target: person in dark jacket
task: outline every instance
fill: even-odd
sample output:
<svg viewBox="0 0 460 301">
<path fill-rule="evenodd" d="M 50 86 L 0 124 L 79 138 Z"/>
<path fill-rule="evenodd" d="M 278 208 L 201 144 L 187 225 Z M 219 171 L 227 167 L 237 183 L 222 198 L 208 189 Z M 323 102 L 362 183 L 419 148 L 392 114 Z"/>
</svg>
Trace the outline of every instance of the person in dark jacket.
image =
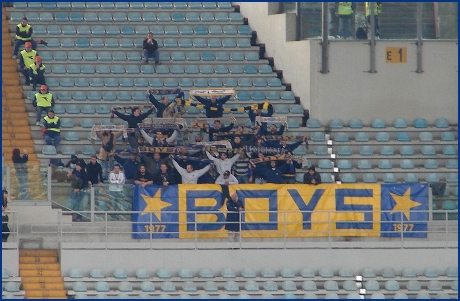
<svg viewBox="0 0 460 301">
<path fill-rule="evenodd" d="M 97 157 L 96 155 L 92 155 L 90 161 L 86 166 L 86 170 L 89 184 L 95 185 L 96 184 L 103 184 L 102 170 L 102 166 L 97 161 Z"/>
<path fill-rule="evenodd" d="M 244 209 L 243 203 L 239 200 L 236 192 L 234 192 L 229 199 L 228 197 L 226 204 L 227 209 L 227 213 L 225 229 L 228 230 L 228 239 L 231 243 L 231 241 L 239 241 L 240 237 L 240 231 L 241 227 L 240 220 L 241 213 Z"/>
<path fill-rule="evenodd" d="M 145 63 L 149 64 L 149 58 L 153 58 L 155 62 L 155 65 L 161 64 L 159 61 L 158 42 L 155 40 L 152 32 L 149 32 L 146 39 L 143 40 L 143 57 L 145 61 Z"/>
<path fill-rule="evenodd" d="M 248 111 L 248 115 L 253 125 L 254 123 L 255 125 L 255 120 L 256 116 L 265 117 L 271 117 L 273 114 L 274 113 L 274 109 L 273 105 L 269 104 L 267 110 L 267 112 L 263 112 L 261 109 L 251 110 Z"/>
<path fill-rule="evenodd" d="M 167 96 L 162 96 L 161 100 L 159 101 L 157 100 L 152 92 L 154 91 L 152 90 L 148 90 L 147 93 L 147 97 L 151 103 L 155 106 L 156 110 L 156 114 L 158 118 L 162 118 L 164 117 L 166 118 L 168 116 L 163 116 L 163 114 L 168 107 L 172 104 Z M 177 98 L 182 98 L 184 93 L 180 92 L 176 97 Z"/>
<path fill-rule="evenodd" d="M 194 98 L 205 106 L 206 113 L 206 117 L 209 118 L 215 118 L 222 117 L 223 115 L 223 105 L 230 99 L 231 95 L 229 95 L 219 98 L 218 99 L 216 95 L 211 95 L 210 99 L 207 99 L 200 96 L 194 95 Z"/>
<path fill-rule="evenodd" d="M 32 90 L 35 91 L 38 84 L 42 85 L 46 85 L 45 73 L 46 67 L 42 62 L 42 58 L 40 56 L 36 56 L 35 59 L 35 63 L 29 65 L 29 78 L 30 82 L 32 85 Z"/>
<path fill-rule="evenodd" d="M 216 134 L 220 132 L 228 132 L 234 127 L 234 123 L 231 123 L 230 125 L 222 127 L 221 124 L 220 120 L 215 120 L 214 123 L 214 127 L 208 129 L 209 141 L 214 141 L 218 140 L 214 138 L 216 138 L 215 135 Z"/>
<path fill-rule="evenodd" d="M 146 170 L 146 166 L 142 164 L 140 164 L 139 167 L 139 169 L 135 177 L 134 183 L 137 185 L 141 185 L 142 188 L 145 188 L 145 186 L 153 184 L 153 176 Z"/>
<path fill-rule="evenodd" d="M 168 166 L 164 161 L 160 165 L 160 171 L 155 174 L 153 178 L 153 183 L 156 185 L 161 185 L 164 187 L 169 187 L 167 186 L 176 184 L 176 177 L 174 173 Z"/>
<path fill-rule="evenodd" d="M 123 158 L 117 155 L 115 155 L 114 159 L 123 166 L 125 177 L 125 183 L 128 184 L 134 184 L 135 177 L 141 163 L 137 160 L 137 153 L 133 151 L 131 151 L 129 155 L 129 158 Z"/>
<path fill-rule="evenodd" d="M 12 154 L 12 161 L 16 172 L 16 176 L 18 181 L 18 199 L 22 200 L 25 199 L 29 199 L 28 178 L 28 166 L 27 168 L 28 155 L 27 150 L 24 149 L 22 157 L 18 148 L 14 148 Z"/>
<path fill-rule="evenodd" d="M 4 190 L 2 192 L 2 242 L 7 242 L 7 240 L 10 234 L 10 230 L 8 226 L 9 216 L 8 218 L 7 211 L 9 210 L 8 203 L 8 191 Z"/>
<path fill-rule="evenodd" d="M 83 198 L 85 193 L 84 191 L 88 186 L 88 178 L 87 174 L 85 170 L 82 166 L 81 162 L 77 162 L 75 165 L 75 169 L 70 173 L 75 177 L 72 181 L 71 188 L 71 210 L 76 211 L 83 211 L 84 209 L 83 202 Z M 79 212 L 73 217 L 73 221 L 82 222 L 82 216 Z"/>
<path fill-rule="evenodd" d="M 315 171 L 315 167 L 311 166 L 308 170 L 308 172 L 304 174 L 304 184 L 311 184 L 316 185 L 321 184 L 321 177 L 319 173 Z"/>
<path fill-rule="evenodd" d="M 154 108 L 153 104 L 150 109 L 146 112 L 141 114 L 139 108 L 135 107 L 131 109 L 132 113 L 133 114 L 127 115 L 123 114 L 117 111 L 113 108 L 112 108 L 111 112 L 112 116 L 115 115 L 121 119 L 128 122 L 128 128 L 135 129 L 138 127 L 138 123 L 140 123 L 152 113 L 154 109 Z M 132 132 L 128 133 L 128 141 L 132 149 L 137 149 L 138 145 L 137 138 L 135 134 L 135 132 Z"/>
</svg>

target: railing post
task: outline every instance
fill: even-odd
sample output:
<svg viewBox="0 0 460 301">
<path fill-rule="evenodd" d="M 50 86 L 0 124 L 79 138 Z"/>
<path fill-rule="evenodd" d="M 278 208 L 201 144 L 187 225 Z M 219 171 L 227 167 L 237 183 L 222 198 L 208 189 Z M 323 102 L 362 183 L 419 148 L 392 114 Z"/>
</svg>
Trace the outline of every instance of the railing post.
<svg viewBox="0 0 460 301">
<path fill-rule="evenodd" d="M 52 203 L 52 195 L 51 193 L 52 189 L 51 185 L 52 181 L 52 173 L 51 164 L 48 164 L 47 171 L 47 199 L 49 204 L 51 205 Z"/>
<path fill-rule="evenodd" d="M 422 47 L 423 43 L 422 38 L 422 4 L 421 2 L 417 2 L 417 43 L 416 41 L 417 47 L 417 68 L 416 73 L 423 73 L 422 62 Z"/>
<path fill-rule="evenodd" d="M 375 43 L 375 14 L 374 10 L 375 8 L 375 4 L 374 2 L 370 2 L 370 29 L 370 69 L 369 73 L 377 73 L 376 68 Z"/>
<path fill-rule="evenodd" d="M 11 192 L 11 166 L 9 165 L 7 165 L 6 172 L 6 190 L 10 192 Z"/>
<path fill-rule="evenodd" d="M 94 185 L 91 185 L 90 192 L 90 208 L 91 212 L 90 217 L 90 221 L 93 222 L 95 221 L 95 189 Z"/>
</svg>

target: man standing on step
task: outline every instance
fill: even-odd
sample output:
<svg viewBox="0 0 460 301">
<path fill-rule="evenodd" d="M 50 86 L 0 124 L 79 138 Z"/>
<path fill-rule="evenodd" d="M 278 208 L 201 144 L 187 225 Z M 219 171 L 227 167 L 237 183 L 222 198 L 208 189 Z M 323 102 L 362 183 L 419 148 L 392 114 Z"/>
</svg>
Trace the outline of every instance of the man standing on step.
<svg viewBox="0 0 460 301">
<path fill-rule="evenodd" d="M 18 54 L 19 48 L 19 47 L 27 42 L 31 42 L 32 49 L 36 50 L 36 43 L 32 38 L 33 30 L 32 26 L 28 23 L 28 19 L 24 16 L 21 21 L 16 27 L 16 33 L 14 46 L 13 55 L 13 59 L 16 59 Z"/>
<path fill-rule="evenodd" d="M 149 62 L 149 58 L 154 58 L 155 64 L 155 65 L 159 65 L 162 63 L 159 60 L 158 43 L 153 37 L 153 33 L 149 31 L 147 38 L 143 40 L 143 56 L 146 64 L 150 63 Z"/>
<path fill-rule="evenodd" d="M 30 42 L 26 42 L 25 45 L 25 49 L 20 52 L 19 61 L 20 72 L 24 75 L 25 81 L 25 85 L 28 86 L 30 85 L 29 66 L 33 64 L 34 64 L 36 56 L 37 56 L 37 51 L 32 49 L 32 43 Z"/>
<path fill-rule="evenodd" d="M 336 16 L 340 17 L 339 18 L 339 30 L 337 38 L 340 39 L 352 39 L 352 32 L 351 28 L 353 12 L 354 8 L 354 3 L 352 2 L 338 2 L 336 13 Z"/>
<path fill-rule="evenodd" d="M 32 103 L 35 108 L 37 113 L 36 120 L 36 125 L 39 126 L 40 124 L 41 116 L 43 111 L 48 112 L 55 104 L 55 102 L 52 94 L 48 91 L 48 87 L 45 85 L 41 85 L 40 90 L 39 92 L 35 94 L 34 98 L 33 103 Z"/>
<path fill-rule="evenodd" d="M 374 2 L 374 28 L 375 38 L 378 39 L 380 38 L 378 16 L 381 12 L 382 2 Z M 371 7 L 371 2 L 365 2 L 365 8 L 366 16 L 369 26 L 371 26 L 371 10 L 370 5 Z"/>
<path fill-rule="evenodd" d="M 71 173 L 74 177 L 72 181 L 71 188 L 71 211 L 82 211 L 85 209 L 83 203 L 83 198 L 85 193 L 84 191 L 88 186 L 88 178 L 87 174 L 85 170 L 82 166 L 81 162 L 77 162 L 75 169 Z M 79 212 L 73 217 L 73 221 L 82 222 L 82 216 Z"/>
</svg>

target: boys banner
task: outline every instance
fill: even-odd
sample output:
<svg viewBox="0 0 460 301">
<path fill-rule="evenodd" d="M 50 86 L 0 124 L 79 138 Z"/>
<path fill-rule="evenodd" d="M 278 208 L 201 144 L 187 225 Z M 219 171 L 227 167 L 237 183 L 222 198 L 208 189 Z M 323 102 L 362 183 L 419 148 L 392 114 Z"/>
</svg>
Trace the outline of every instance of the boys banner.
<svg viewBox="0 0 460 301">
<path fill-rule="evenodd" d="M 316 185 L 294 184 L 290 185 L 270 184 L 259 185 L 253 184 L 230 185 L 229 194 L 236 192 L 245 207 L 241 220 L 242 237 L 309 237 L 336 236 L 401 237 L 426 238 L 428 214 L 428 185 L 416 183 L 394 184 L 324 184 Z M 224 238 L 228 236 L 225 229 L 226 213 L 225 199 L 220 185 L 210 184 L 183 184 L 166 187 L 151 185 L 143 188 L 137 184 L 134 189 L 133 211 L 137 211 L 133 216 L 133 239 L 151 238 Z"/>
</svg>

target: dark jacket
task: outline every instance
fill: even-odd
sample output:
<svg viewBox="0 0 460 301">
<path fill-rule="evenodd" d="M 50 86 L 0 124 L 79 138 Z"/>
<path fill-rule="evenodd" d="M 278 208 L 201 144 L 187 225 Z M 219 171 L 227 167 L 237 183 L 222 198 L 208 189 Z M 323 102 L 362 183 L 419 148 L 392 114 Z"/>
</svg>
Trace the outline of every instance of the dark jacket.
<svg viewBox="0 0 460 301">
<path fill-rule="evenodd" d="M 102 166 L 98 163 L 94 164 L 90 162 L 86 166 L 86 170 L 88 178 L 89 181 L 93 184 L 97 184 L 103 182 L 102 171 Z"/>
<path fill-rule="evenodd" d="M 168 168 L 167 172 L 165 173 L 163 173 L 160 171 L 155 174 L 153 178 L 153 183 L 157 185 L 163 185 L 163 183 L 165 180 L 170 184 L 168 185 L 172 185 L 176 184 L 176 177 L 174 173 Z"/>
<path fill-rule="evenodd" d="M 313 178 L 316 182 L 316 184 L 314 185 L 321 184 L 321 177 L 319 173 L 315 171 L 313 175 L 310 175 L 309 172 L 306 172 L 304 175 L 304 184 L 312 184 L 311 181 Z"/>
<path fill-rule="evenodd" d="M 153 44 L 146 43 L 148 39 L 147 38 L 143 40 L 143 49 L 147 49 L 149 55 L 153 54 L 154 51 L 158 50 L 158 43 L 154 38 L 153 40 Z"/>
<path fill-rule="evenodd" d="M 198 96 L 194 96 L 196 100 L 203 104 L 205 107 L 206 113 L 206 117 L 209 118 L 213 118 L 222 117 L 223 115 L 223 104 L 224 104 L 229 100 L 231 96 L 229 95 L 219 98 L 217 98 L 215 103 L 211 102 L 211 100 Z M 210 109 L 215 107 L 215 110 Z"/>
<path fill-rule="evenodd" d="M 152 108 L 147 111 L 148 112 L 142 113 L 138 116 L 137 117 L 132 114 L 128 115 L 123 114 L 117 111 L 113 111 L 115 112 L 113 113 L 121 119 L 128 122 L 128 127 L 131 128 L 136 128 L 138 127 L 138 123 L 142 123 L 142 121 L 152 113 L 154 109 Z"/>
<path fill-rule="evenodd" d="M 213 137 L 215 133 L 224 132 L 229 132 L 234 126 L 234 124 L 232 123 L 228 126 L 221 127 L 219 130 L 218 128 L 218 130 L 214 128 L 209 128 L 209 141 L 214 141 L 214 137 Z"/>
<path fill-rule="evenodd" d="M 85 170 L 83 168 L 79 171 L 78 172 L 75 168 L 72 173 L 72 174 L 76 176 L 76 180 L 72 181 L 72 188 L 77 189 L 86 189 L 88 186 L 88 176 Z"/>
<path fill-rule="evenodd" d="M 139 168 L 140 162 L 137 160 L 133 160 L 129 158 L 123 158 L 115 154 L 114 159 L 122 165 L 124 169 L 125 178 L 130 180 L 134 180 L 136 175 Z"/>
<path fill-rule="evenodd" d="M 231 199 L 227 199 L 226 203 L 227 211 L 227 217 L 226 222 L 225 229 L 231 231 L 238 232 L 240 229 L 239 220 L 240 222 L 240 213 L 238 209 L 241 208 L 245 209 L 244 208 L 243 203 L 239 200 L 236 201 L 236 202 Z"/>
</svg>

